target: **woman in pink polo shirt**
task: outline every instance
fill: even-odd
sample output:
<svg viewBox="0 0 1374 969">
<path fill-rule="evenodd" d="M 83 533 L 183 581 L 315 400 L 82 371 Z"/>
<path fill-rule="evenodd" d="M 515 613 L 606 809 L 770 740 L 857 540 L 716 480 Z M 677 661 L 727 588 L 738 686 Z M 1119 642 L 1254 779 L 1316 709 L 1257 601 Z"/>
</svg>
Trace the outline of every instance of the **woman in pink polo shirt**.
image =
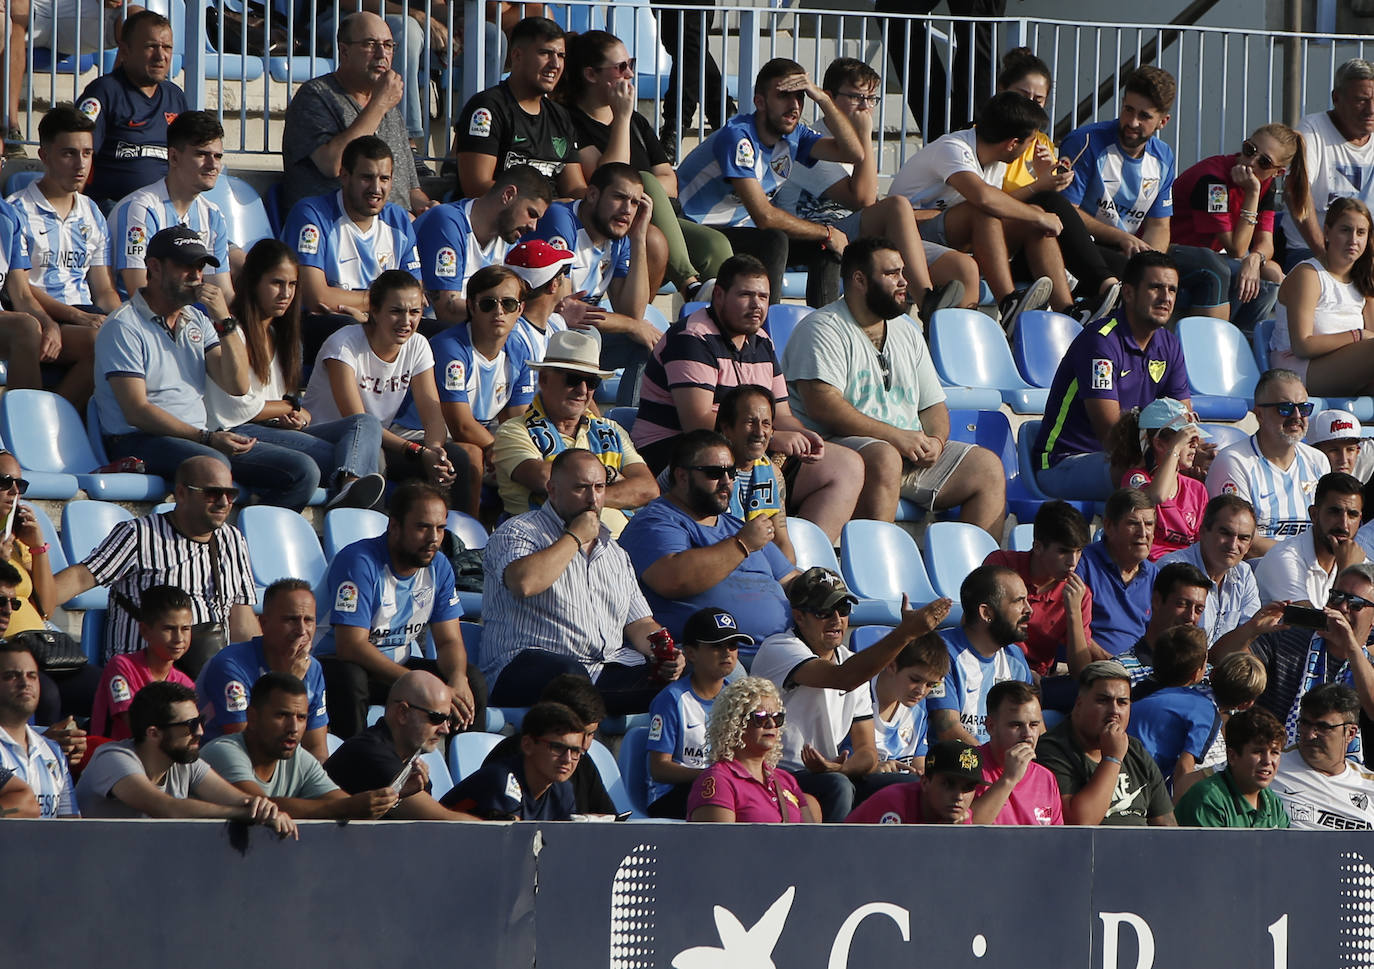
<svg viewBox="0 0 1374 969">
<path fill-rule="evenodd" d="M 1170 398 L 1159 398 L 1140 410 L 1125 412 L 1114 427 L 1107 442 L 1113 475 L 1122 487 L 1144 490 L 1156 502 L 1156 525 L 1149 559 L 1153 561 L 1170 552 L 1189 546 L 1197 540 L 1208 496 L 1203 482 L 1187 473 L 1193 468 L 1200 440 L 1208 437 L 1181 402 Z"/>
<path fill-rule="evenodd" d="M 687 806 L 687 819 L 693 822 L 793 823 L 819 821 L 820 811 L 814 799 L 803 793 L 790 773 L 776 768 L 782 752 L 782 729 L 786 717 L 779 693 L 770 679 L 746 677 L 726 686 L 713 703 L 707 725 L 708 754 L 713 762 L 693 783 Z"/>
</svg>

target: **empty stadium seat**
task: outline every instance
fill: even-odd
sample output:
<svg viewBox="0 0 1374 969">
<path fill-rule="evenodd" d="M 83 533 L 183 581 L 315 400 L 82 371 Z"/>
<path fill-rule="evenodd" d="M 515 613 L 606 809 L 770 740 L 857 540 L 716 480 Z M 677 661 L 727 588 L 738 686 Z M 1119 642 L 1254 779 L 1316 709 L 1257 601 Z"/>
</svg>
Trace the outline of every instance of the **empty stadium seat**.
<svg viewBox="0 0 1374 969">
<path fill-rule="evenodd" d="M 490 753 L 503 739 L 502 735 L 479 732 L 468 732 L 455 735 L 450 740 L 448 752 L 448 765 L 450 775 L 454 783 L 465 779 L 481 767 L 485 759 Z"/>
<path fill-rule="evenodd" d="M 325 515 L 323 531 L 323 548 L 326 559 L 332 560 L 341 549 L 357 541 L 382 535 L 387 529 L 388 519 L 384 513 L 372 509 L 334 508 Z"/>
<path fill-rule="evenodd" d="M 1017 525 L 1012 529 L 1008 546 L 1010 550 L 1021 552 L 1030 551 L 1033 543 L 1033 523 L 1025 523 Z"/>
<path fill-rule="evenodd" d="M 804 570 L 811 567 L 823 567 L 839 573 L 840 569 L 839 563 L 829 538 L 821 528 L 809 520 L 790 516 L 787 520 L 787 532 L 795 553 L 797 568 Z"/>
<path fill-rule="evenodd" d="M 344 739 L 332 733 L 326 733 L 326 745 L 328 754 L 332 756 L 344 743 Z"/>
<path fill-rule="evenodd" d="M 237 246 L 246 251 L 259 240 L 273 237 L 273 231 L 263 199 L 257 189 L 239 177 L 222 172 L 213 189 L 203 194 L 220 208 L 225 219 L 230 240 Z"/>
<path fill-rule="evenodd" d="M 997 391 L 1003 401 L 1017 414 L 1039 414 L 1044 412 L 1048 391 L 1032 387 L 1018 372 L 1001 325 L 977 310 L 949 308 L 937 311 L 930 322 L 929 345 L 933 362 L 942 382 L 948 385 Z"/>
<path fill-rule="evenodd" d="M 644 817 L 643 812 L 637 811 L 626 789 L 615 757 L 601 741 L 593 739 L 589 753 L 600 775 L 603 785 L 620 813 L 630 812 L 632 816 Z"/>
<path fill-rule="evenodd" d="M 1252 348 L 1257 366 L 1261 373 L 1270 369 L 1269 358 L 1269 347 L 1272 334 L 1276 321 L 1272 319 L 1266 319 L 1257 323 L 1251 337 Z"/>
<path fill-rule="evenodd" d="M 107 610 L 103 608 L 91 608 L 86 610 L 82 616 L 81 637 L 81 646 L 90 664 L 96 666 L 103 665 L 103 655 L 104 632 L 107 615 Z"/>
<path fill-rule="evenodd" d="M 709 303 L 705 301 L 689 301 L 684 303 L 679 314 L 679 319 L 685 319 L 697 311 L 708 307 Z"/>
<path fill-rule="evenodd" d="M 648 727 L 635 727 L 624 734 L 617 757 L 618 768 L 626 794 L 632 809 L 637 815 L 648 816 L 648 791 L 649 777 L 647 759 L 647 749 Z"/>
<path fill-rule="evenodd" d="M 1192 316 L 1178 321 L 1177 328 L 1187 366 L 1193 408 L 1200 417 L 1208 420 L 1237 421 L 1245 417 L 1253 401 L 1255 386 L 1260 376 L 1252 350 L 1239 330 L 1229 322 L 1208 317 Z"/>
<path fill-rule="evenodd" d="M 842 532 L 841 555 L 842 574 L 850 590 L 862 600 L 875 600 L 873 604 L 862 602 L 855 608 L 850 621 L 856 625 L 878 624 L 897 625 L 901 620 L 901 598 L 905 592 L 912 608 L 919 608 L 939 597 L 930 580 L 920 552 L 911 536 L 897 524 L 856 518 L 845 525 Z M 962 617 L 961 609 L 956 601 L 944 626 L 957 625 Z"/>
<path fill-rule="evenodd" d="M 1036 484 L 1033 477 L 1027 477 L 1028 461 L 1023 463 L 1018 452 L 1018 438 L 1014 435 L 1008 417 L 999 410 L 959 409 L 950 408 L 949 412 L 950 428 L 950 440 L 961 441 L 983 447 L 999 457 L 1006 473 L 1007 510 L 1020 522 L 1031 521 L 1040 505 L 1048 499 Z M 1077 503 L 1080 510 L 1091 516 L 1091 503 Z"/>
<path fill-rule="evenodd" d="M 1310 397 L 1317 410 L 1328 408 L 1345 410 L 1353 414 L 1362 422 L 1374 420 L 1374 397 L 1366 396 L 1330 396 L 1323 398 Z M 1269 356 L 1269 344 L 1276 321 L 1271 319 L 1258 322 L 1252 337 L 1252 347 L 1256 363 L 1261 372 L 1270 369 Z"/>
<path fill-rule="evenodd" d="M 68 502 L 64 507 L 62 515 L 62 546 L 69 564 L 81 563 L 96 546 L 104 540 L 116 524 L 133 519 L 134 515 L 121 505 L 95 500 L 77 500 Z M 108 590 L 102 586 L 96 586 L 66 602 L 63 607 L 69 610 L 104 609 L 108 603 Z"/>
<path fill-rule="evenodd" d="M 1081 324 L 1070 316 L 1050 311 L 1025 311 L 1018 317 L 1012 342 L 1013 357 L 1019 373 L 1033 387 L 1049 389 L 1055 373 L 1069 346 L 1081 331 Z"/>
<path fill-rule="evenodd" d="M 988 533 L 978 526 L 962 522 L 934 522 L 925 530 L 926 557 L 933 586 L 941 594 L 958 602 L 960 586 L 969 573 L 982 564 L 987 555 L 998 549 L 998 544 Z"/>
<path fill-rule="evenodd" d="M 670 324 L 663 312 L 656 307 L 653 303 L 646 304 L 644 319 L 656 328 L 660 333 L 664 332 L 669 328 Z"/>
<path fill-rule="evenodd" d="M 88 435 L 75 408 L 65 399 L 55 394 L 37 390 L 12 390 L 0 398 L 0 432 L 32 483 L 27 497 L 61 499 L 74 497 L 77 486 L 94 498 L 109 501 L 149 501 L 164 497 L 169 491 L 168 483 L 160 476 L 124 473 L 93 473 L 105 463 L 93 452 Z"/>
<path fill-rule="evenodd" d="M 780 360 L 788 340 L 799 323 L 814 311 L 812 307 L 778 303 L 769 307 L 766 321 L 766 325 L 778 356 Z"/>
<path fill-rule="evenodd" d="M 637 417 L 638 407 L 621 406 L 611 408 L 605 413 L 608 418 L 618 424 L 627 433 L 631 432 Z"/>
<path fill-rule="evenodd" d="M 241 509 L 237 523 L 247 542 L 255 582 L 259 590 L 259 601 L 255 609 L 260 610 L 262 590 L 279 579 L 296 578 L 305 580 L 314 588 L 322 582 L 328 566 L 312 526 L 297 512 L 271 505 L 254 505 Z"/>
<path fill-rule="evenodd" d="M 333 72 L 336 68 L 335 58 L 318 55 L 294 55 L 289 57 L 285 56 L 270 57 L 268 61 L 268 70 L 272 80 L 283 83 L 299 83 Z"/>
<path fill-rule="evenodd" d="M 1250 437 L 1243 429 L 1233 424 L 1205 423 L 1200 426 L 1210 435 L 1211 443 L 1215 444 L 1218 450 L 1228 447 L 1234 444 L 1243 442 Z"/>
</svg>

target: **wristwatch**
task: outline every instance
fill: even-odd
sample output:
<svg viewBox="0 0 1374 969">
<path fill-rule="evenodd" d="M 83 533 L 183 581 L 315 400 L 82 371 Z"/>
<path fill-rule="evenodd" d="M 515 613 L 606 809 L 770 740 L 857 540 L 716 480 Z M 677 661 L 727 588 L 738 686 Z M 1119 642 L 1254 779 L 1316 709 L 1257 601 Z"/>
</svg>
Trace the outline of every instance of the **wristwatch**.
<svg viewBox="0 0 1374 969">
<path fill-rule="evenodd" d="M 213 326 L 218 335 L 222 337 L 231 332 L 239 328 L 239 321 L 231 315 L 212 323 Z"/>
</svg>

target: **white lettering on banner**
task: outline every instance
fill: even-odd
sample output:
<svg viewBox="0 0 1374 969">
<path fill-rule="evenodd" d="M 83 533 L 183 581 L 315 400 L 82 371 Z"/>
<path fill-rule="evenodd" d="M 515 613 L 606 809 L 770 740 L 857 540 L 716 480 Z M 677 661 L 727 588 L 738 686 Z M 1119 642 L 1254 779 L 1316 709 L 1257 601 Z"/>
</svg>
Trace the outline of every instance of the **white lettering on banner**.
<svg viewBox="0 0 1374 969">
<path fill-rule="evenodd" d="M 1274 960 L 1273 961 L 1273 969 L 1287 969 L 1287 944 L 1288 917 L 1286 913 L 1266 928 L 1272 940 Z"/>
<path fill-rule="evenodd" d="M 1118 969 L 1118 939 L 1120 927 L 1124 924 L 1130 927 L 1136 935 L 1138 947 L 1135 969 L 1149 969 L 1153 966 L 1155 953 L 1153 934 L 1148 924 L 1140 916 L 1128 912 L 1120 913 L 1100 912 L 1099 917 L 1103 923 L 1102 956 L 1102 969 Z"/>
<path fill-rule="evenodd" d="M 828 965 L 828 969 L 847 969 L 853 938 L 860 923 L 870 915 L 884 915 L 893 921 L 898 927 L 901 933 L 903 942 L 910 942 L 910 919 L 908 910 L 894 904 L 883 902 L 873 902 L 862 906 L 851 913 L 839 929 L 831 949 Z"/>
</svg>

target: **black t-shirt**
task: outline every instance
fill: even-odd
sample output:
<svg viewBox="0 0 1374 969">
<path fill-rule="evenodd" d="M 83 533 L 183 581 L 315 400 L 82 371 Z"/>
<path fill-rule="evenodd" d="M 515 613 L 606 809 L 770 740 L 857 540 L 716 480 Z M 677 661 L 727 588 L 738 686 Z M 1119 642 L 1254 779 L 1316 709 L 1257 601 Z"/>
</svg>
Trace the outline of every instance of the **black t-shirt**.
<svg viewBox="0 0 1374 969">
<path fill-rule="evenodd" d="M 649 121 L 637 111 L 632 114 L 630 129 L 630 164 L 638 171 L 650 171 L 655 165 L 671 163 L 662 144 Z M 593 147 L 604 153 L 609 142 L 611 126 L 602 123 L 581 110 L 573 109 L 571 115 L 580 147 Z"/>
<path fill-rule="evenodd" d="M 576 812 L 583 814 L 618 814 L 617 808 L 605 789 L 594 761 L 590 756 L 582 756 L 570 780 L 575 797 Z M 520 755 L 519 737 L 506 737 L 488 755 L 482 766 L 508 761 Z"/>
<path fill-rule="evenodd" d="M 1138 739 L 1131 737 L 1119 773 L 1118 783 L 1109 808 L 1101 824 L 1106 825 L 1146 825 L 1149 819 L 1172 812 L 1173 806 L 1158 766 Z M 1071 720 L 1066 719 L 1040 738 L 1036 751 L 1036 761 L 1054 773 L 1062 796 L 1074 796 L 1086 786 L 1100 764 L 1087 756 L 1073 732 Z"/>
<path fill-rule="evenodd" d="M 480 818 L 491 820 L 513 818 L 529 821 L 568 821 L 575 808 L 571 782 L 554 782 L 543 794 L 536 798 L 530 795 L 523 770 L 523 759 L 518 755 L 510 759 L 487 760 L 481 768 L 463 780 L 445 795 L 441 802 L 444 807 L 473 814 Z"/>
<path fill-rule="evenodd" d="M 530 115 L 520 105 L 504 80 L 496 86 L 480 92 L 469 99 L 455 124 L 457 150 L 494 156 L 497 160 L 495 172 L 499 173 L 514 165 L 529 164 L 553 179 L 569 164 L 577 163 L 578 140 L 571 118 L 566 108 L 544 97 L 539 115 Z M 470 197 L 468 193 L 458 184 L 458 197 Z"/>
<path fill-rule="evenodd" d="M 324 764 L 325 771 L 340 788 L 350 795 L 378 789 L 390 785 L 404 767 L 405 762 L 395 751 L 393 739 L 385 720 L 383 719 L 347 741 Z"/>
</svg>

